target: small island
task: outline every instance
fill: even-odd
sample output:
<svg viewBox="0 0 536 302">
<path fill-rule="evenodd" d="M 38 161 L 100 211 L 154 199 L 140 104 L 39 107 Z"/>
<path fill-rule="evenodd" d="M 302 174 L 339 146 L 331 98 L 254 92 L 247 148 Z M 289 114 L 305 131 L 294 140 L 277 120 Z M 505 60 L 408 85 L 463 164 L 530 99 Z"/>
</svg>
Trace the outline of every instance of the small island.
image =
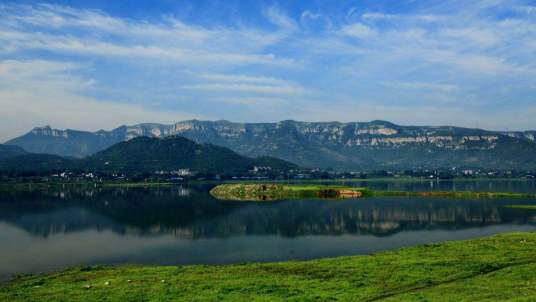
<svg viewBox="0 0 536 302">
<path fill-rule="evenodd" d="M 298 184 L 262 183 L 230 183 L 218 185 L 211 190 L 210 194 L 217 199 L 231 201 L 270 201 L 300 199 L 308 198 L 323 199 L 347 199 L 367 197 L 427 197 L 450 198 L 525 198 L 536 199 L 536 194 L 524 193 L 500 192 L 483 192 L 461 191 L 427 191 L 423 192 L 415 191 L 377 191 L 366 188 L 334 185 Z"/>
<path fill-rule="evenodd" d="M 331 186 L 317 185 L 286 184 L 268 183 L 261 183 L 259 184 L 222 184 L 215 187 L 210 191 L 211 195 L 218 199 L 225 200 L 248 201 L 268 201 L 288 199 L 311 198 L 358 198 L 364 195 L 366 189 L 332 185 Z"/>
</svg>

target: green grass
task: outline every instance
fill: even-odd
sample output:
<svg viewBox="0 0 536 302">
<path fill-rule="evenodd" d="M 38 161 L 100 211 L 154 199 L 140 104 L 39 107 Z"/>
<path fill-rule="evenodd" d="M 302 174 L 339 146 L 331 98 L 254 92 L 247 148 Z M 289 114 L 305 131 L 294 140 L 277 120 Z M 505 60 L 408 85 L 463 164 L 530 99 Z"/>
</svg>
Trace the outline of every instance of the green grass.
<svg viewBox="0 0 536 302">
<path fill-rule="evenodd" d="M 176 266 L 154 267 L 127 266 L 113 267 L 74 268 L 63 272 L 18 278 L 0 288 L 0 301 L 222 301 L 396 301 L 495 301 L 499 300 L 536 301 L 536 233 L 510 233 L 472 240 L 423 245 L 365 256 L 354 256 L 315 260 L 260 264 L 256 263 L 235 265 L 211 266 Z"/>
<path fill-rule="evenodd" d="M 507 205 L 503 207 L 508 208 L 521 209 L 530 210 L 536 210 L 536 205 Z"/>
<path fill-rule="evenodd" d="M 505 181 L 528 182 L 535 182 L 536 180 L 520 177 L 513 177 L 509 178 L 505 177 L 478 177 L 470 178 L 458 177 L 450 179 L 442 179 L 423 177 L 413 177 L 404 176 L 400 177 L 382 177 L 360 178 L 347 178 L 325 179 L 294 179 L 272 180 L 226 180 L 222 183 L 267 183 L 265 182 L 274 183 L 288 183 L 292 184 L 307 183 L 341 183 L 364 182 L 417 182 L 415 183 L 424 182 L 470 182 L 479 181 L 500 182 Z M 202 182 L 221 183 L 221 181 L 206 180 Z"/>
<path fill-rule="evenodd" d="M 428 191 L 424 192 L 412 191 L 375 191 L 365 188 L 337 185 L 303 184 L 287 184 L 265 183 L 229 183 L 216 186 L 210 192 L 215 198 L 223 200 L 246 201 L 268 201 L 288 199 L 315 198 L 326 196 L 321 192 L 332 191 L 345 191 L 360 192 L 362 197 L 425 197 L 456 198 L 475 199 L 482 198 L 523 198 L 536 199 L 536 194 L 528 193 L 496 192 L 480 192 L 458 191 Z"/>
</svg>

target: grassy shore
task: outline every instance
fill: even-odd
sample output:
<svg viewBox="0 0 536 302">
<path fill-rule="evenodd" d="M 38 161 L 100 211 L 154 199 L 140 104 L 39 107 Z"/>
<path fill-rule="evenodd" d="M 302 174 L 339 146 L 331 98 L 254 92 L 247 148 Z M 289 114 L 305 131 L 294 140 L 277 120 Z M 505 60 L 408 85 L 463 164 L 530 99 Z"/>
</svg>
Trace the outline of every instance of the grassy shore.
<svg viewBox="0 0 536 302">
<path fill-rule="evenodd" d="M 142 267 L 135 266 L 74 268 L 63 272 L 44 275 L 22 277 L 0 287 L 0 301 L 218 301 L 222 300 L 239 301 L 470 301 L 492 301 L 501 300 L 532 301 L 536 299 L 536 233 L 509 233 L 478 239 L 417 246 L 365 256 L 355 256 L 316 260 L 260 264 L 255 263 L 238 265 Z"/>
</svg>

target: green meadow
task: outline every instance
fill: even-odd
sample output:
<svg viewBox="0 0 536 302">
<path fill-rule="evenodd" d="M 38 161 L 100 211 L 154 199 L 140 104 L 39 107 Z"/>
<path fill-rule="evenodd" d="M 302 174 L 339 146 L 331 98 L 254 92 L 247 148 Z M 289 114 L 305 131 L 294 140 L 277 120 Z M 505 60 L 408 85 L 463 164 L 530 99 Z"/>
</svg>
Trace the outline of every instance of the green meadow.
<svg viewBox="0 0 536 302">
<path fill-rule="evenodd" d="M 251 263 L 232 265 L 154 266 L 80 267 L 49 274 L 20 277 L 0 287 L 0 301 L 217 301 L 221 300 L 236 301 L 494 301 L 498 300 L 527 301 L 536 301 L 536 233 L 509 233 L 471 240 L 422 245 L 369 255 L 332 258 L 307 261 L 295 261 L 275 263 Z"/>
</svg>

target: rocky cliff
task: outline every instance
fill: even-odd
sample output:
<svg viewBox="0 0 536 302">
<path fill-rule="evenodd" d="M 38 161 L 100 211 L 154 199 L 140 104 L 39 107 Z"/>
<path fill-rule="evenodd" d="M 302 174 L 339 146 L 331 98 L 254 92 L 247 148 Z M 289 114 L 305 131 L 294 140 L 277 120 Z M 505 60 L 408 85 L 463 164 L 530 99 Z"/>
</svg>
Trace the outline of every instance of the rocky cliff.
<svg viewBox="0 0 536 302">
<path fill-rule="evenodd" d="M 383 121 L 343 123 L 335 122 L 308 122 L 286 121 L 275 123 L 234 123 L 226 121 L 203 121 L 191 120 L 176 123 L 172 125 L 154 124 L 142 124 L 130 126 L 122 126 L 110 131 L 89 132 L 72 130 L 58 130 L 47 127 L 36 128 L 26 135 L 10 140 L 7 144 L 19 146 L 31 152 L 80 157 L 92 154 L 121 141 L 128 140 L 138 136 L 161 137 L 176 135 L 183 136 L 198 142 L 215 144 L 227 147 L 237 152 L 250 157 L 268 155 L 288 160 L 303 166 L 342 169 L 437 167 L 464 166 L 498 168 L 527 168 L 536 167 L 536 152 L 535 131 L 519 132 L 499 132 L 448 126 L 402 126 Z"/>
</svg>

